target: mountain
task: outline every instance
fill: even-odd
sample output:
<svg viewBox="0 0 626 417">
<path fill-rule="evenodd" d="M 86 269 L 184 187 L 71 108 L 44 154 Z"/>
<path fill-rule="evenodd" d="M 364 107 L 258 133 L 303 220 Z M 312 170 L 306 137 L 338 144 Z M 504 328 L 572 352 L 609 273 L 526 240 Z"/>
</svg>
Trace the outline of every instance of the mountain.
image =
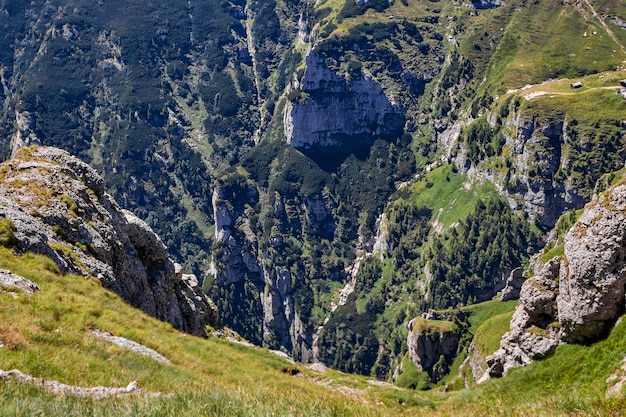
<svg viewBox="0 0 626 417">
<path fill-rule="evenodd" d="M 614 0 L 552 2 L 545 0 L 471 1 L 341 1 L 255 0 L 166 2 L 54 0 L 14 1 L 0 3 L 0 147 L 5 158 L 21 155 L 19 149 L 30 144 L 59 147 L 84 160 L 103 176 L 102 188 L 159 234 L 182 271 L 195 274 L 204 292 L 215 302 L 224 324 L 254 344 L 282 351 L 303 362 L 319 361 L 336 369 L 421 388 L 450 383 L 478 328 L 473 308 L 496 315 L 497 341 L 506 329 L 502 306 L 481 308 L 540 257 L 559 253 L 553 236 L 573 223 L 567 220 L 617 177 L 626 157 L 623 71 L 626 58 L 626 5 Z M 455 335 L 459 345 L 424 362 L 417 359 L 422 333 Z M 72 252 L 86 253 L 71 236 Z M 165 269 L 174 267 L 168 258 L 161 258 Z"/>
<path fill-rule="evenodd" d="M 578 220 L 563 238 L 563 255 L 551 258 L 536 276 L 525 281 L 520 294 L 520 303 L 511 321 L 511 330 L 502 339 L 502 348 L 489 359 L 491 376 L 500 376 L 512 367 L 528 364 L 532 359 L 549 356 L 560 343 L 591 343 L 606 336 L 624 312 L 624 283 L 625 277 L 623 257 L 625 186 L 621 183 L 600 194 L 587 206 Z"/>
<path fill-rule="evenodd" d="M 131 306 L 137 301 L 126 292 L 111 292 L 146 282 L 140 270 L 128 277 L 117 267 L 134 262 L 152 270 L 147 279 L 152 291 L 144 290 L 144 298 L 180 291 L 189 297 L 193 277 L 172 277 L 167 271 L 153 274 L 159 263 L 150 261 L 163 247 L 159 239 L 133 214 L 119 211 L 115 202 L 103 191 L 101 178 L 83 162 L 58 149 L 29 147 L 19 150 L 15 158 L 2 164 L 0 239 L 0 306 L 0 413 L 8 415 L 182 415 L 343 415 L 348 416 L 488 414 L 527 415 L 530 410 L 540 410 L 537 415 L 576 414 L 618 414 L 624 409 L 620 392 L 624 380 L 621 365 L 626 326 L 618 322 L 604 340 L 588 346 L 560 345 L 552 356 L 504 377 L 476 387 L 465 370 L 433 391 L 415 391 L 416 380 L 428 387 L 428 378 L 438 379 L 447 372 L 444 361 L 431 362 L 433 351 L 445 358 L 459 341 L 458 334 L 474 334 L 470 351 L 478 357 L 490 351 L 510 319 L 515 302 L 489 301 L 454 310 L 431 312 L 431 318 L 411 320 L 409 343 L 411 358 L 428 369 L 427 375 L 412 375 L 411 362 L 402 361 L 403 371 L 396 381 L 402 388 L 366 377 L 333 371 L 320 364 L 295 363 L 281 352 L 257 348 L 226 329 L 202 328 L 210 331 L 210 337 L 203 338 L 180 332 L 172 314 L 157 316 L 162 322 Z M 593 230 L 606 230 L 606 224 L 619 224 L 623 183 L 611 188 L 589 206 L 565 238 L 567 259 L 574 262 L 576 255 L 570 255 L 570 236 L 580 236 L 579 229 L 603 212 Z M 98 258 L 99 236 L 109 244 L 126 244 L 125 253 L 117 253 L 120 262 L 110 265 Z M 616 241 L 590 231 L 585 238 L 590 247 Z M 599 399 L 593 387 L 606 383 L 608 399 Z M 527 305 L 526 296 L 536 277 L 523 284 L 521 306 Z M 114 269 L 113 276 L 93 275 L 97 267 Z M 83 242 L 69 234 L 84 231 Z M 207 317 L 198 307 L 195 318 Z M 172 312 L 180 308 L 175 303 L 169 303 Z M 457 369 L 458 357 L 449 370 Z M 196 291 L 195 302 L 203 300 Z"/>
</svg>

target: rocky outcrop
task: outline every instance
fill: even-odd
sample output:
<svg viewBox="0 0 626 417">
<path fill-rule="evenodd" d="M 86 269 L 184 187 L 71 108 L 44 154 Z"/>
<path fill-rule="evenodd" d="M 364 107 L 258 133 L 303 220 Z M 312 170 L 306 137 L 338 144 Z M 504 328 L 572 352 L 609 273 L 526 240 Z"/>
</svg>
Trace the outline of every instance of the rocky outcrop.
<svg viewBox="0 0 626 417">
<path fill-rule="evenodd" d="M 427 372 L 433 382 L 437 381 L 447 373 L 448 369 L 448 363 L 456 353 L 461 334 L 452 322 L 442 321 L 427 321 L 418 317 L 409 322 L 408 328 L 409 332 L 407 340 L 408 349 L 410 358 L 415 364 L 421 372 Z"/>
<path fill-rule="evenodd" d="M 26 294 L 31 295 L 40 290 L 40 288 L 30 280 L 14 274 L 7 270 L 0 270 L 0 288 L 11 290 L 16 289 L 20 290 Z"/>
<path fill-rule="evenodd" d="M 561 214 L 568 210 L 581 208 L 590 197 L 565 178 L 559 180 L 556 175 L 559 170 L 566 170 L 570 163 L 563 149 L 564 144 L 572 141 L 568 132 L 568 124 L 563 114 L 543 115 L 518 111 L 510 116 L 504 123 L 503 135 L 512 152 L 510 156 L 513 168 L 505 178 L 497 178 L 498 172 L 490 173 L 491 179 L 501 186 L 502 190 L 513 197 L 509 199 L 516 209 L 522 209 L 533 219 L 548 228 L 553 227 Z"/>
<path fill-rule="evenodd" d="M 22 112 L 16 112 L 15 128 L 15 133 L 11 139 L 12 157 L 22 147 L 34 145 L 41 145 L 41 142 L 34 132 L 35 126 L 35 116 L 26 110 Z"/>
<path fill-rule="evenodd" d="M 502 290 L 501 299 L 502 302 L 519 299 L 519 297 L 522 285 L 525 279 L 523 275 L 523 268 L 519 267 L 514 269 L 506 280 L 504 289 Z"/>
<path fill-rule="evenodd" d="M 484 356 L 479 351 L 476 346 L 475 340 L 472 340 L 467 352 L 467 356 L 465 360 L 461 366 L 459 370 L 460 374 L 464 374 L 463 369 L 468 366 L 474 381 L 479 383 L 483 382 L 483 378 L 486 376 L 488 380 L 488 370 L 486 361 Z M 468 382 L 466 379 L 466 384 Z"/>
<path fill-rule="evenodd" d="M 97 278 L 103 286 L 117 293 L 127 302 L 152 316 L 170 323 L 176 328 L 197 335 L 205 335 L 205 325 L 219 325 L 216 309 L 200 289 L 196 280 L 184 279 L 181 270 L 177 271 L 164 244 L 148 225 L 128 211 L 121 210 L 113 199 L 104 191 L 103 180 L 91 167 L 57 148 L 31 147 L 19 150 L 13 159 L 0 165 L 0 216 L 9 220 L 14 228 L 16 250 L 43 254 L 51 258 L 63 273 L 73 273 Z"/>
<path fill-rule="evenodd" d="M 397 138 L 403 131 L 405 120 L 404 110 L 387 96 L 378 82 L 363 73 L 340 75 L 328 68 L 324 59 L 312 50 L 306 58 L 306 67 L 302 80 L 295 83 L 292 93 L 293 99 L 287 103 L 284 115 L 284 125 L 286 141 L 296 148 L 310 154 L 328 147 L 348 151 L 370 145 L 373 138 Z"/>
<path fill-rule="evenodd" d="M 173 364 L 170 360 L 154 350 L 143 345 L 123 337 L 111 335 L 113 334 L 96 330 L 90 333 L 97 338 L 102 339 L 128 350 L 141 355 L 149 357 L 157 361 L 169 365 Z"/>
<path fill-rule="evenodd" d="M 523 284 L 520 296 L 520 303 L 514 314 L 509 332 L 504 335 L 501 341 L 501 349 L 488 358 L 490 376 L 503 376 L 509 368 L 530 363 L 533 359 L 546 357 L 561 343 L 590 343 L 606 335 L 625 310 L 626 276 L 626 184 L 622 183 L 601 194 L 586 206 L 584 213 L 564 238 L 564 256 L 554 258 L 547 263 L 540 273 Z"/>
<path fill-rule="evenodd" d="M 557 301 L 559 319 L 565 340 L 585 343 L 596 339 L 606 334 L 620 315 L 624 313 L 626 277 L 626 184 L 622 184 L 603 193 L 593 202 L 588 205 L 581 217 L 565 237 L 565 257 L 562 273 L 560 277 Z"/>
<path fill-rule="evenodd" d="M 505 4 L 504 3 L 504 2 L 500 0 L 472 0 L 472 5 L 477 9 L 489 9 L 499 7 Z"/>
</svg>

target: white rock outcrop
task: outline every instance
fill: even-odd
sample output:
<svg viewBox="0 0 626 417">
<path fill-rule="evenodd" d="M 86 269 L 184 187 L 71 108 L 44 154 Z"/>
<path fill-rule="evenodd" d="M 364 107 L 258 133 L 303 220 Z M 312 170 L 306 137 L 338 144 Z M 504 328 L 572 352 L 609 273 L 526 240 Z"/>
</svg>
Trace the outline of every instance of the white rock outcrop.
<svg viewBox="0 0 626 417">
<path fill-rule="evenodd" d="M 197 285 L 191 286 L 194 280 L 180 280 L 164 244 L 147 224 L 129 212 L 120 209 L 115 201 L 104 191 L 103 180 L 91 167 L 61 149 L 42 147 L 31 147 L 19 150 L 14 158 L 0 165 L 0 216 L 9 220 L 14 228 L 16 250 L 39 253 L 50 257 L 63 273 L 73 273 L 98 278 L 104 287 L 119 294 L 126 302 L 161 320 L 171 323 L 175 328 L 197 335 L 205 335 L 205 325 L 219 325 L 216 308 Z"/>
<path fill-rule="evenodd" d="M 501 348 L 487 359 L 490 376 L 502 376 L 512 367 L 529 364 L 533 359 L 542 358 L 552 353 L 560 343 L 590 343 L 606 335 L 626 309 L 626 184 L 621 183 L 599 195 L 585 207 L 584 213 L 564 237 L 564 256 L 551 259 L 538 274 L 523 284 L 520 295 L 520 303 L 513 316 L 510 329 L 501 339 Z"/>
<path fill-rule="evenodd" d="M 284 114 L 284 129 L 287 142 L 294 147 L 304 151 L 322 147 L 338 147 L 350 149 L 361 146 L 376 137 L 395 138 L 402 133 L 405 122 L 405 115 L 403 109 L 386 95 L 381 85 L 370 77 L 361 73 L 353 76 L 342 76 L 328 68 L 325 61 L 315 51 L 311 51 L 306 59 L 306 67 L 303 78 L 296 86 L 302 93 L 305 98 L 288 102 Z"/>
</svg>

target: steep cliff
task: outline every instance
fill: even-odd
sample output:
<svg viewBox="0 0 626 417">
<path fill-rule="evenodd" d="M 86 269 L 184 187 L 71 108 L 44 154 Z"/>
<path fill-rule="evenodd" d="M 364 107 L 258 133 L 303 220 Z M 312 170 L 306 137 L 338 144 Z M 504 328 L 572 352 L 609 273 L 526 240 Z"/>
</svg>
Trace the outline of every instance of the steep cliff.
<svg viewBox="0 0 626 417">
<path fill-rule="evenodd" d="M 329 69 L 323 58 L 312 50 L 307 57 L 303 79 L 295 82 L 284 114 L 285 138 L 290 145 L 318 159 L 324 157 L 328 158 L 328 153 L 348 153 L 369 148 L 376 137 L 395 139 L 402 134 L 405 121 L 404 111 L 399 103 L 395 103 L 385 94 L 381 85 L 359 69 L 352 72 L 340 75 Z"/>
<path fill-rule="evenodd" d="M 416 318 L 409 322 L 408 327 L 409 332 L 407 340 L 407 345 L 410 358 L 415 364 L 421 372 L 427 372 L 434 383 L 440 380 L 448 371 L 451 363 L 456 353 L 461 336 L 459 329 L 452 322 L 437 320 L 427 320 L 420 318 Z"/>
<path fill-rule="evenodd" d="M 281 348 L 304 361 L 309 361 L 311 341 L 310 328 L 305 328 L 299 314 L 311 314 L 296 305 L 302 295 L 303 281 L 307 280 L 307 272 L 301 258 L 297 259 L 292 252 L 295 246 L 289 240 L 288 230 L 297 225 L 302 231 L 293 229 L 292 233 L 324 233 L 324 224 L 328 222 L 329 213 L 324 200 L 317 195 L 301 200 L 283 196 L 275 190 L 271 222 L 260 223 L 254 208 L 260 200 L 269 198 L 266 190 L 260 189 L 251 181 L 240 175 L 234 174 L 218 184 L 214 190 L 213 199 L 215 230 L 215 242 L 213 246 L 212 281 L 212 291 L 230 314 L 225 319 L 225 323 L 253 342 L 277 349 Z M 310 305 L 310 299 L 305 304 Z"/>
<path fill-rule="evenodd" d="M 531 360 L 544 357 L 552 353 L 557 345 L 564 343 L 590 343 L 605 336 L 625 310 L 626 265 L 624 261 L 626 253 L 626 186 L 623 182 L 599 195 L 585 207 L 585 211 L 564 238 L 564 256 L 551 259 L 538 274 L 523 284 L 520 296 L 520 303 L 512 319 L 510 331 L 502 337 L 501 349 L 488 359 L 490 376 L 502 376 L 511 367 L 528 364 Z"/>
<path fill-rule="evenodd" d="M 590 103 L 581 98 L 561 102 L 556 105 L 542 95 L 533 98 L 532 93 L 511 94 L 495 105 L 492 111 L 467 127 L 461 136 L 468 151 L 459 155 L 455 162 L 463 169 L 468 169 L 470 174 L 485 177 L 498 186 L 500 192 L 507 196 L 512 207 L 525 212 L 532 219 L 547 230 L 554 227 L 561 214 L 569 210 L 582 208 L 592 196 L 597 182 L 604 173 L 620 169 L 626 156 L 623 143 L 626 136 L 618 118 L 619 114 L 612 109 L 600 118 L 596 119 L 590 116 Z M 612 92 L 600 89 L 596 92 L 598 100 L 614 100 L 616 95 Z"/>
<path fill-rule="evenodd" d="M 17 250 L 39 253 L 50 257 L 62 272 L 78 274 L 98 279 L 104 287 L 117 293 L 130 304 L 157 318 L 171 323 L 175 328 L 198 335 L 205 335 L 205 326 L 219 326 L 219 321 L 216 308 L 201 291 L 195 276 L 182 274 L 181 267 L 171 260 L 164 244 L 147 224 L 128 211 L 121 210 L 117 204 L 104 190 L 102 178 L 91 167 L 64 151 L 55 148 L 29 147 L 16 152 L 15 157 L 0 166 L 0 212 L 3 219 L 9 222 L 13 235 L 11 243 Z"/>
</svg>

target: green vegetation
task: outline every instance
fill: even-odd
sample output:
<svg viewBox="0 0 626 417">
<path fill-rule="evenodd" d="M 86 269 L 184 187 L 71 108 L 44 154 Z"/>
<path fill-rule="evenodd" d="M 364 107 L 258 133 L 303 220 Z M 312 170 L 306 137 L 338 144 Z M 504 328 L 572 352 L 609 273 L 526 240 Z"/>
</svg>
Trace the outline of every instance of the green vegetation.
<svg viewBox="0 0 626 417">
<path fill-rule="evenodd" d="M 486 321 L 479 327 L 474 335 L 474 345 L 477 352 L 483 359 L 492 354 L 500 348 L 500 341 L 503 334 L 509 330 L 511 318 L 513 312 L 509 312 L 491 318 Z"/>
<path fill-rule="evenodd" d="M 413 329 L 413 333 L 422 333 L 427 332 L 439 333 L 452 331 L 456 328 L 454 323 L 450 321 L 442 320 L 430 320 L 419 317 L 413 320 L 414 325 Z"/>
<path fill-rule="evenodd" d="M 456 228 L 451 229 L 435 242 L 432 254 L 428 257 L 432 276 L 431 285 L 432 306 L 438 309 L 484 301 L 494 295 L 496 284 L 513 269 L 522 265 L 528 256 L 527 251 L 534 239 L 528 223 L 516 216 L 507 204 L 501 201 L 490 201 L 486 204 L 479 203 L 475 211 Z"/>
<path fill-rule="evenodd" d="M 131 381 L 137 381 L 141 388 L 165 394 L 153 399 L 139 396 L 120 399 L 95 400 L 68 395 L 56 396 L 38 387 L 2 380 L 0 414 L 6 415 L 74 415 L 78 414 L 119 415 L 262 415 L 378 415 L 401 412 L 392 389 L 380 390 L 372 394 L 365 392 L 366 382 L 331 372 L 324 376 L 331 388 L 316 384 L 312 378 L 320 377 L 302 365 L 294 365 L 262 349 L 242 346 L 214 338 L 206 340 L 180 333 L 167 324 L 157 321 L 128 306 L 117 296 L 101 288 L 97 281 L 70 275 L 59 275 L 55 264 L 45 257 L 28 254 L 17 256 L 0 247 L 0 266 L 34 281 L 42 290 L 31 296 L 17 292 L 17 299 L 6 291 L 1 294 L 0 324 L 0 370 L 18 369 L 28 374 L 81 387 L 98 386 L 125 387 Z M 127 338 L 156 350 L 174 363 L 166 365 L 98 339 L 88 331 L 96 329 Z M 350 383 L 360 394 L 354 398 L 343 396 L 331 386 Z M 288 375 L 287 369 L 294 369 L 305 378 Z M 418 401 L 412 394 L 406 392 L 405 397 Z M 381 401 L 387 404 L 381 407 L 374 404 Z"/>
<path fill-rule="evenodd" d="M 622 77 L 626 34 L 616 17 L 626 18 L 626 5 L 614 0 L 554 3 L 548 0 L 507 0 L 503 6 L 487 10 L 470 9 L 467 1 L 371 0 L 361 6 L 352 0 L 325 0 L 314 3 L 289 0 L 150 2 L 16 0 L 0 4 L 0 102 L 0 154 L 8 157 L 16 116 L 31 117 L 29 129 L 45 144 L 59 146 L 92 163 L 104 176 L 106 187 L 123 207 L 131 209 L 158 231 L 176 259 L 202 279 L 212 260 L 217 272 L 202 284 L 221 309 L 224 321 L 251 341 L 299 355 L 288 334 L 293 323 L 284 323 L 283 329 L 264 329 L 261 296 L 278 296 L 274 283 L 284 279 L 283 307 L 298 314 L 307 341 L 327 317 L 359 254 L 371 247 L 379 218 L 386 220 L 388 250 L 363 259 L 354 294 L 331 317 L 320 336 L 323 359 L 335 368 L 389 380 L 397 365 L 404 364 L 398 385 L 427 389 L 427 380 L 407 363 L 406 322 L 430 307 L 458 308 L 451 323 L 481 340 L 481 355 L 494 347 L 509 314 L 494 303 L 466 317 L 468 304 L 492 298 L 495 284 L 512 268 L 526 263 L 536 239 L 523 213 L 511 211 L 486 178 L 495 178 L 500 189 L 519 204 L 529 189 L 540 184 L 573 192 L 573 208 L 615 180 L 626 156 L 624 101 L 615 91 Z M 201 394 L 192 387 L 171 399 L 106 402 L 104 414 L 174 414 L 177 408 L 189 414 L 297 414 L 306 411 L 327 415 L 359 414 L 363 395 L 367 413 L 399 413 L 399 405 L 381 411 L 368 408 L 376 401 L 420 407 L 435 404 L 442 414 L 459 414 L 455 406 L 474 392 L 444 396 L 453 400 L 442 405 L 439 397 L 419 398 L 411 392 L 374 387 L 344 407 L 334 395 L 329 406 L 314 399 L 324 393 L 319 387 L 301 401 L 288 398 L 278 387 L 255 393 L 251 387 L 267 378 L 286 385 L 293 379 L 262 372 L 242 379 L 245 390 L 230 378 L 227 387 L 205 367 L 188 358 L 196 350 L 200 362 L 223 355 L 233 360 L 240 359 L 222 342 L 182 344 L 188 374 L 182 376 L 155 366 L 152 389 L 164 389 L 166 378 L 181 386 L 198 378 Z M 392 137 L 350 137 L 358 144 L 334 151 L 321 147 L 304 154 L 284 142 L 284 107 L 328 94 L 328 90 L 304 91 L 306 43 L 297 34 L 302 28 L 313 29 L 311 45 L 330 69 L 349 83 L 365 75 L 380 83 L 387 96 L 406 112 L 405 130 Z M 23 410 L 11 409 L 7 413 L 37 414 L 39 405 L 49 402 L 58 414 L 83 414 L 102 406 L 90 400 L 57 400 L 38 390 L 9 384 L 7 395 L 36 397 Z M 224 190 L 223 207 L 232 221 L 232 240 L 215 242 L 213 192 L 217 186 Z M 36 324 L 28 335 L 9 327 L 0 329 L 10 348 L 0 354 L 38 349 Z M 542 259 L 563 254 L 562 235 L 576 218 L 572 213 L 557 224 L 556 241 L 548 244 Z M 82 316 L 58 310 L 41 327 L 43 344 L 56 342 L 46 329 L 70 325 L 61 319 L 68 314 L 79 324 Z M 65 204 L 71 217 L 81 212 L 70 196 L 54 196 L 43 187 L 33 208 L 55 199 Z M 59 336 L 97 356 L 82 328 L 70 327 L 76 334 Z M 0 218 L 0 244 L 10 247 L 15 243 L 13 226 Z M 535 133 L 521 144 L 513 120 L 532 121 Z M 30 368 L 64 380 L 67 376 L 48 362 L 38 367 L 32 354 Z M 559 398 L 539 402 L 547 410 L 574 414 Z M 456 390 L 459 355 L 441 384 Z M 5 186 L 16 194 L 33 184 L 21 179 Z M 465 156 L 473 168 L 471 178 L 455 170 Z M 507 397 L 494 397 L 494 412 L 504 412 Z M 83 371 L 81 383 L 97 383 L 97 368 L 92 381 Z M 171 343 L 146 335 L 140 336 L 151 343 Z M 467 413 L 490 413 L 478 405 Z M 54 247 L 69 255 L 71 244 Z M 361 377 L 354 377 L 359 390 L 366 386 Z M 579 90 L 568 85 L 576 80 L 584 84 Z M 229 373 L 231 368 L 217 367 L 214 372 Z M 84 252 L 90 247 L 70 242 Z M 466 126 L 456 139 L 457 126 Z"/>
<path fill-rule="evenodd" d="M 446 229 L 456 222 L 465 218 L 473 211 L 479 201 L 486 201 L 493 198 L 497 198 L 497 193 L 493 185 L 487 182 L 474 182 L 462 174 L 458 173 L 453 165 L 445 164 L 433 170 L 414 183 L 407 189 L 400 190 L 396 196 L 419 207 L 427 207 L 432 210 L 432 217 Z"/>
<path fill-rule="evenodd" d="M 176 332 L 171 326 L 148 317 L 124 304 L 120 298 L 101 288 L 97 282 L 72 275 L 59 275 L 54 262 L 44 257 L 28 254 L 17 256 L 0 247 L 0 266 L 34 281 L 42 290 L 31 296 L 16 292 L 17 298 L 5 291 L 1 296 L 0 323 L 0 369 L 18 369 L 28 374 L 83 387 L 100 385 L 119 387 L 136 380 L 143 389 L 166 394 L 158 398 L 132 397 L 100 400 L 53 394 L 40 387 L 2 380 L 0 414 L 23 416 L 36 414 L 57 415 L 95 414 L 106 416 L 165 415 L 307 415 L 311 416 L 446 415 L 457 414 L 461 409 L 465 415 L 479 415 L 496 411 L 508 415 L 526 415 L 531 410 L 539 415 L 550 415 L 574 413 L 578 415 L 617 414 L 623 411 L 622 399 L 604 400 L 602 388 L 606 379 L 620 364 L 626 328 L 622 323 L 606 339 L 591 346 L 560 346 L 554 356 L 521 369 L 513 370 L 508 377 L 462 391 L 417 393 L 397 388 L 371 385 L 363 378 L 341 374 L 330 370 L 321 375 L 301 365 L 294 365 L 262 349 L 243 346 L 213 338 L 206 340 Z M 477 328 L 476 337 L 483 341 L 486 351 L 494 347 L 494 333 L 500 333 L 513 304 L 490 302 L 467 308 L 472 329 Z M 162 364 L 99 339 L 88 332 L 94 328 L 131 339 L 155 350 L 172 360 L 172 365 Z M 405 359 L 398 383 L 412 388 L 420 378 L 412 364 Z"/>
<path fill-rule="evenodd" d="M 339 369 L 353 371 L 353 355 L 343 353 L 363 349 L 370 354 L 364 354 L 358 372 L 388 378 L 406 353 L 406 321 L 429 308 L 445 309 L 488 300 L 495 295 L 494 286 L 512 269 L 523 264 L 529 258 L 528 249 L 535 239 L 527 222 L 519 217 L 498 197 L 490 184 L 469 188 L 467 177 L 456 172 L 450 164 L 435 169 L 420 180 L 396 193 L 397 200 L 386 209 L 388 250 L 383 253 L 383 262 L 376 256 L 368 257 L 362 264 L 357 277 L 357 286 L 345 305 L 335 311 L 321 333 L 318 343 L 323 361 Z M 468 325 L 460 325 L 466 320 L 461 313 L 457 325 L 464 330 Z M 373 353 L 376 338 L 379 348 L 378 356 Z M 432 227 L 431 221 L 441 225 Z"/>
<path fill-rule="evenodd" d="M 67 195 L 63 195 L 59 198 L 61 202 L 62 202 L 67 206 L 68 212 L 68 216 L 71 217 L 77 217 L 78 215 L 78 207 L 74 199 L 71 197 Z"/>
<path fill-rule="evenodd" d="M 626 327 L 623 322 L 615 328 L 607 338 L 590 346 L 570 345 L 559 346 L 553 356 L 541 361 L 536 361 L 527 367 L 512 370 L 505 379 L 488 382 L 471 396 L 459 396 L 457 401 L 473 400 L 493 405 L 496 411 L 505 404 L 510 404 L 506 412 L 511 415 L 522 415 L 525 408 L 532 407 L 540 415 L 554 415 L 557 409 L 559 414 L 594 415 L 618 415 L 623 413 L 623 398 L 605 399 L 604 392 L 607 377 L 618 367 L 624 352 L 619 348 L 623 345 L 626 335 Z"/>
<path fill-rule="evenodd" d="M 501 133 L 496 129 L 493 130 L 485 118 L 481 118 L 471 124 L 469 128 L 465 131 L 463 136 L 465 143 L 468 148 L 468 157 L 472 162 L 476 164 L 485 159 L 491 157 L 501 154 L 505 141 Z"/>
<path fill-rule="evenodd" d="M 14 245 L 18 242 L 15 236 L 15 227 L 11 220 L 3 217 L 0 220 L 0 245 L 5 247 L 9 247 Z"/>
<path fill-rule="evenodd" d="M 566 77 L 570 78 L 613 69 L 625 58 L 624 54 L 585 5 L 579 8 L 572 4 L 556 7 L 549 1 L 536 1 L 531 5 L 526 1 L 516 1 L 511 7 L 476 17 L 471 23 L 474 29 L 468 32 L 463 47 L 466 54 L 489 58 L 489 66 L 487 72 L 488 83 L 495 89 L 492 94 L 502 93 L 509 88 L 518 88 L 528 84 L 535 84 L 550 79 Z M 494 40 L 498 40 L 499 47 L 496 51 L 487 45 Z M 620 7 L 614 1 L 610 8 Z"/>
</svg>

